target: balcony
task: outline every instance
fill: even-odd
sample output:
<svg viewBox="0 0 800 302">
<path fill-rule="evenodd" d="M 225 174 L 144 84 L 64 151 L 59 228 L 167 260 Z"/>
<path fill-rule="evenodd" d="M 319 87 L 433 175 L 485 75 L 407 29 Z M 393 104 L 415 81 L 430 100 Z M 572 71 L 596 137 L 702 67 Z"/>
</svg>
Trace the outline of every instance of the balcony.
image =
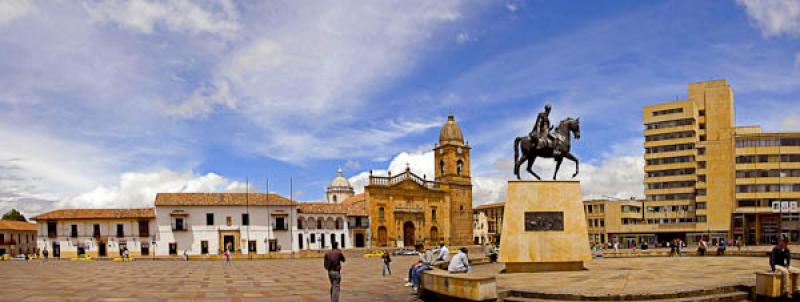
<svg viewBox="0 0 800 302">
<path fill-rule="evenodd" d="M 288 230 L 288 226 L 285 224 L 281 224 L 279 225 L 273 224 L 273 230 L 278 231 L 286 231 Z"/>
<path fill-rule="evenodd" d="M 175 223 L 173 222 L 171 226 L 172 227 L 172 231 L 188 231 L 188 224 L 184 223 Z"/>
</svg>

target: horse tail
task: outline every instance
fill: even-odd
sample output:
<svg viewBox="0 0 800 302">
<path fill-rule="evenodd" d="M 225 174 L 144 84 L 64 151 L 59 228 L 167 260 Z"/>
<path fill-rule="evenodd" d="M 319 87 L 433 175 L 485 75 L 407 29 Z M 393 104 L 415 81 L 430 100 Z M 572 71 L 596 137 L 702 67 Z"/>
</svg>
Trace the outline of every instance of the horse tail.
<svg viewBox="0 0 800 302">
<path fill-rule="evenodd" d="M 518 161 L 519 157 L 519 152 L 520 144 L 522 137 L 516 137 L 514 143 L 514 155 L 515 165 Z"/>
</svg>

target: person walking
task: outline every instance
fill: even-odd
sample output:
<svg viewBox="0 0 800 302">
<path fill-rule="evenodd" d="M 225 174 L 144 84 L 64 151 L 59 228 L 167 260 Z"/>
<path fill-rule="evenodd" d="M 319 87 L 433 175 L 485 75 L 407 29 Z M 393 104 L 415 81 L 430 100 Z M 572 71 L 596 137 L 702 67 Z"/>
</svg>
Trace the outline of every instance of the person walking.
<svg viewBox="0 0 800 302">
<path fill-rule="evenodd" d="M 226 265 L 232 265 L 231 255 L 229 250 L 226 248 L 224 252 L 225 262 Z"/>
<path fill-rule="evenodd" d="M 45 247 L 42 252 L 43 258 L 43 263 L 46 263 L 48 261 L 49 253 L 46 247 Z"/>
<path fill-rule="evenodd" d="M 790 289 L 791 274 L 795 274 L 800 273 L 800 269 L 795 268 L 790 266 L 791 258 L 791 253 L 788 247 L 788 238 L 783 238 L 772 250 L 770 254 L 770 266 L 773 272 L 780 274 L 782 278 L 781 287 L 781 292 L 784 296 L 788 296 L 791 291 L 798 292 L 800 289 L 797 283 L 794 289 Z"/>
<path fill-rule="evenodd" d="M 704 256 L 707 249 L 707 245 L 705 239 L 703 238 L 702 237 L 698 243 L 698 255 L 700 256 Z"/>
<path fill-rule="evenodd" d="M 388 252 L 384 252 L 383 257 L 382 255 L 383 264 L 382 275 L 385 276 L 386 276 L 387 270 L 390 277 L 391 275 L 391 269 L 390 265 L 392 261 L 392 260 Z"/>
<path fill-rule="evenodd" d="M 324 260 L 324 268 L 327 270 L 330 283 L 331 283 L 330 294 L 331 302 L 338 302 L 339 300 L 341 277 L 341 263 L 345 262 L 345 258 L 341 251 L 338 249 L 338 245 L 336 242 L 332 242 L 332 249 L 325 253 Z"/>
<path fill-rule="evenodd" d="M 725 251 L 727 247 L 727 239 L 723 238 L 719 241 L 717 248 L 717 253 L 715 253 L 719 256 L 724 255 Z"/>
</svg>

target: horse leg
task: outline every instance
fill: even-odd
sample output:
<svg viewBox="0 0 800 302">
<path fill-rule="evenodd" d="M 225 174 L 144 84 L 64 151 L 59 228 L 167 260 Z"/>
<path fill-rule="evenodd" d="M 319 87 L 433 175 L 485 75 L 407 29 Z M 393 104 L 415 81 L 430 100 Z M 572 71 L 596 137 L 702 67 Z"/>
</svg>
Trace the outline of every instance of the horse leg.
<svg viewBox="0 0 800 302">
<path fill-rule="evenodd" d="M 519 159 L 519 160 L 515 162 L 514 172 L 518 180 L 522 179 L 520 177 L 519 167 L 520 169 L 521 164 L 527 160 L 527 158 L 525 154 L 523 154 Z"/>
<path fill-rule="evenodd" d="M 556 159 L 556 166 L 555 171 L 553 176 L 553 180 L 556 180 L 556 177 L 559 170 L 561 164 L 562 164 L 563 159 L 564 158 L 560 157 Z"/>
<path fill-rule="evenodd" d="M 535 159 L 535 157 L 532 157 L 532 158 L 528 160 L 527 171 L 537 178 L 537 180 L 541 180 L 541 179 L 532 169 Z"/>
<path fill-rule="evenodd" d="M 577 157 L 568 152 L 567 151 L 564 155 L 566 158 L 571 160 L 575 162 L 575 172 L 572 177 L 574 178 L 578 175 L 579 171 L 579 161 Z"/>
</svg>

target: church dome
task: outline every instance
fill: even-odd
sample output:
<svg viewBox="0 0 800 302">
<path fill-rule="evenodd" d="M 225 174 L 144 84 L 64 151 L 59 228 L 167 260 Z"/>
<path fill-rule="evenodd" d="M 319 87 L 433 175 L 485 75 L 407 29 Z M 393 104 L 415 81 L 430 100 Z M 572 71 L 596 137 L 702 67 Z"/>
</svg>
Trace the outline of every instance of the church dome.
<svg viewBox="0 0 800 302">
<path fill-rule="evenodd" d="M 329 188 L 339 188 L 343 187 L 348 188 L 352 187 L 348 180 L 344 177 L 343 172 L 341 168 L 340 167 L 337 171 L 337 176 L 334 178 L 329 186 Z"/>
<path fill-rule="evenodd" d="M 440 131 L 439 142 L 440 145 L 452 144 L 453 145 L 464 145 L 464 140 L 462 132 L 455 120 L 453 114 L 449 114 L 447 122 L 443 126 Z"/>
</svg>

